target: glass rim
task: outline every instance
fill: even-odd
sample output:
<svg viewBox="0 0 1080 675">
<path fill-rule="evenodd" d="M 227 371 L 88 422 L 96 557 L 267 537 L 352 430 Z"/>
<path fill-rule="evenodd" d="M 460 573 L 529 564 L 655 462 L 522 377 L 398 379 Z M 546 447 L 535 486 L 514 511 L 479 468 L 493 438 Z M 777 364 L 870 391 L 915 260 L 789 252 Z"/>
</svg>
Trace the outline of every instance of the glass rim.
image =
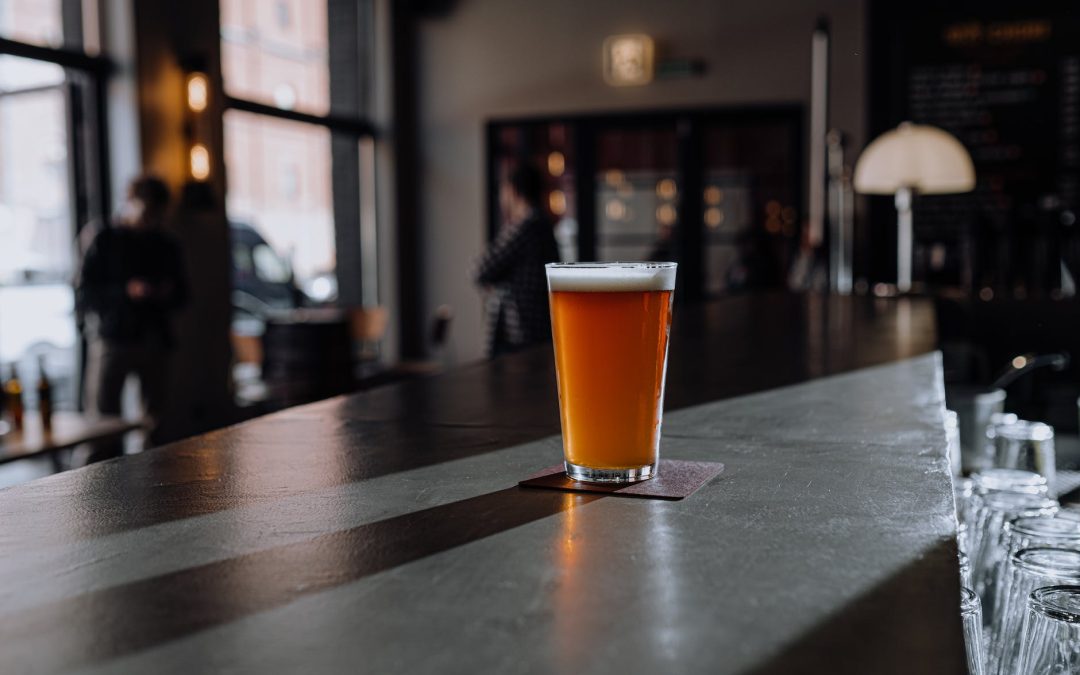
<svg viewBox="0 0 1080 675">
<path fill-rule="evenodd" d="M 1029 547 L 1015 552 L 1012 556 L 1012 564 L 1025 571 L 1040 575 L 1071 579 L 1080 582 L 1080 551 L 1072 549 L 1049 547 Z M 1071 567 L 1065 567 L 1030 558 L 1048 553 L 1073 558 L 1076 564 Z"/>
<path fill-rule="evenodd" d="M 546 263 L 545 268 L 613 269 L 625 268 L 642 269 L 666 269 L 677 268 L 678 262 L 656 261 L 657 262 L 648 261 L 615 261 L 613 262 L 568 262 Z"/>
<path fill-rule="evenodd" d="M 1031 610 L 1053 620 L 1074 624 L 1080 624 L 1080 612 L 1065 608 L 1047 596 L 1062 593 L 1074 595 L 1080 600 L 1080 585 L 1056 585 L 1034 589 L 1029 596 L 1028 605 Z"/>
<path fill-rule="evenodd" d="M 1042 422 L 1023 420 L 1018 420 L 1013 422 L 1000 424 L 995 426 L 995 433 L 1002 438 L 1015 441 L 1045 441 L 1054 439 L 1054 431 L 1052 427 Z"/>
<path fill-rule="evenodd" d="M 975 473 L 972 477 L 977 486 L 995 491 L 1008 491 L 1008 487 L 1035 487 L 1047 484 L 1046 478 L 1034 472 L 1021 469 L 991 468 Z M 1007 488 L 992 487 L 986 483 L 988 482 L 995 486 L 1007 486 Z"/>
<path fill-rule="evenodd" d="M 992 511 L 1004 514 L 1009 520 L 1046 515 L 1053 515 L 1059 507 L 1058 502 L 1044 494 L 1035 492 L 995 491 L 982 496 L 982 506 Z"/>
<path fill-rule="evenodd" d="M 1080 539 L 1080 521 L 1066 518 L 1029 516 L 1025 516 L 1014 519 L 1005 525 L 1011 533 L 1037 536 L 1041 538 L 1056 539 Z M 1060 529 L 1047 529 L 1046 526 L 1056 526 L 1061 525 Z"/>
</svg>

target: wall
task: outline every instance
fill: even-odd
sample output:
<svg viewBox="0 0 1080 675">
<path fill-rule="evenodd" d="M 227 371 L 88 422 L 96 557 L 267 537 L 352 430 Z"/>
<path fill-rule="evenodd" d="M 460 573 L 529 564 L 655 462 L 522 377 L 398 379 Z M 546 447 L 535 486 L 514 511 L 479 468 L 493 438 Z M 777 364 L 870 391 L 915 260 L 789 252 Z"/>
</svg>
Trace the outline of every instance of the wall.
<svg viewBox="0 0 1080 675">
<path fill-rule="evenodd" d="M 482 319 L 480 298 L 467 276 L 472 261 L 483 249 L 485 224 L 483 129 L 486 119 L 513 115 L 781 102 L 808 102 L 810 86 L 810 35 L 818 16 L 825 13 L 832 21 L 831 125 L 852 134 L 852 148 L 862 148 L 864 131 L 864 0 L 761 0 L 751 3 L 723 3 L 712 0 L 676 0 L 645 2 L 618 0 L 461 0 L 447 16 L 423 21 L 419 33 L 421 158 L 423 194 L 422 233 L 425 276 L 425 317 L 430 318 L 438 305 L 451 304 L 455 313 L 450 352 L 461 362 L 482 357 Z M 641 31 L 654 36 L 666 56 L 702 58 L 708 67 L 704 77 L 661 81 L 639 88 L 610 88 L 602 82 L 602 40 L 608 35 Z"/>
</svg>

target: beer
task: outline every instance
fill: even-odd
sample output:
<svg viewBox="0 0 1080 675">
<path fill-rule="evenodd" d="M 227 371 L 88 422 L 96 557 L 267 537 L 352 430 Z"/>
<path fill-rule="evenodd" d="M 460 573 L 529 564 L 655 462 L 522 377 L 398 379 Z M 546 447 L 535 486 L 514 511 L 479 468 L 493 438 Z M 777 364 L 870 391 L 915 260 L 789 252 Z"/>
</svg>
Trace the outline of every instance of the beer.
<svg viewBox="0 0 1080 675">
<path fill-rule="evenodd" d="M 53 407 L 52 384 L 47 375 L 45 367 L 45 360 L 43 356 L 39 356 L 38 362 L 39 368 L 39 378 L 37 386 L 38 409 L 42 427 L 46 433 L 51 432 L 52 428 Z"/>
<path fill-rule="evenodd" d="M 10 377 L 4 385 L 4 393 L 7 405 L 12 421 L 12 425 L 16 431 L 22 431 L 24 424 L 24 413 L 23 390 L 21 382 L 19 379 L 16 364 L 12 363 L 10 369 Z"/>
<path fill-rule="evenodd" d="M 628 482 L 647 479 L 655 473 L 658 456 L 666 363 L 676 265 L 672 263 L 588 263 L 584 264 L 548 264 L 547 269 L 566 470 L 571 479 L 591 481 Z"/>
</svg>

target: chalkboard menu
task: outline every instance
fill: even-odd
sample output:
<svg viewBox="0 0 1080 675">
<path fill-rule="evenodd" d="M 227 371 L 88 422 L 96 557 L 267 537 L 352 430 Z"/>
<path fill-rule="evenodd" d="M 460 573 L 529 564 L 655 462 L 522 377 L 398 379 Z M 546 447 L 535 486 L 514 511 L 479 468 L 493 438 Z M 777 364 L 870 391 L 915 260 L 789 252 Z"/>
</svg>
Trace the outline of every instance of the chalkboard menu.
<svg viewBox="0 0 1080 675">
<path fill-rule="evenodd" d="M 988 298 L 1000 293 L 1012 297 L 1054 295 L 1061 284 L 1058 252 L 1062 236 L 1069 236 L 1080 201 L 1080 3 L 1003 2 L 949 3 L 917 1 L 904 3 L 876 2 L 871 6 L 870 63 L 871 131 L 875 135 L 905 120 L 938 126 L 955 135 L 970 150 L 976 169 L 977 189 L 969 194 L 918 197 L 915 207 L 915 278 L 931 288 L 956 287 Z M 874 241 L 871 265 L 888 267 L 896 245 L 880 235 Z M 871 215 L 876 230 L 895 215 L 879 202 Z"/>
</svg>

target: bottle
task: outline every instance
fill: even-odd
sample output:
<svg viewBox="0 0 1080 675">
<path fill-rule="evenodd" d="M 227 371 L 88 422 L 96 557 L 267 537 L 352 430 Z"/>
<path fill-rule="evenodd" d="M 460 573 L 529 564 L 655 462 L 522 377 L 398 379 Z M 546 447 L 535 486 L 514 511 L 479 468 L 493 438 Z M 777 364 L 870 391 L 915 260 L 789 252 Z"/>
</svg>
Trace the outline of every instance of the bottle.
<svg viewBox="0 0 1080 675">
<path fill-rule="evenodd" d="M 53 399 L 52 396 L 52 382 L 48 379 L 45 367 L 45 361 L 44 356 L 39 356 L 38 360 L 40 376 L 37 385 L 38 408 L 43 430 L 47 433 L 51 431 L 52 427 Z"/>
<path fill-rule="evenodd" d="M 11 376 L 4 385 L 4 392 L 7 405 L 10 412 L 13 427 L 17 431 L 22 431 L 23 427 L 24 409 L 24 405 L 22 397 L 23 390 L 22 385 L 18 377 L 16 364 L 13 363 L 10 370 Z"/>
</svg>

